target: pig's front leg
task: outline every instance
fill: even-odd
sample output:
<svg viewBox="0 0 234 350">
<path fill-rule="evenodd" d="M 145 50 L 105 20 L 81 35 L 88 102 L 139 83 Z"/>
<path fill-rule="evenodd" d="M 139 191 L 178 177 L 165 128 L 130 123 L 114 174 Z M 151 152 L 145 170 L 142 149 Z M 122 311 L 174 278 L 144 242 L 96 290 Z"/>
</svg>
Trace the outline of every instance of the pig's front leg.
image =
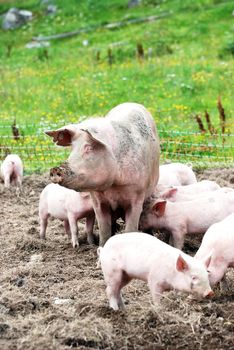
<svg viewBox="0 0 234 350">
<path fill-rule="evenodd" d="M 98 223 L 99 231 L 99 246 L 102 247 L 103 247 L 106 242 L 111 236 L 111 214 L 106 212 L 104 213 L 101 211 L 96 211 L 95 210 Z"/>
<path fill-rule="evenodd" d="M 102 204 L 95 205 L 96 203 L 94 202 L 94 208 L 96 216 L 98 222 L 99 232 L 99 246 L 104 246 L 105 242 L 111 237 L 111 231 L 112 233 L 111 226 L 112 228 L 111 221 L 111 214 L 110 209 L 107 205 L 100 203 Z"/>
<path fill-rule="evenodd" d="M 169 244 L 178 249 L 182 250 L 184 243 L 184 237 L 186 233 L 186 230 L 182 229 L 180 230 L 172 230 L 171 232 L 170 241 L 169 239 Z"/>
<path fill-rule="evenodd" d="M 128 208 L 126 209 L 125 214 L 125 232 L 133 232 L 138 231 L 139 221 L 139 220 L 142 210 L 144 198 L 144 195 L 141 195 L 141 196 L 131 202 Z"/>
<path fill-rule="evenodd" d="M 151 279 L 150 277 L 148 284 L 151 294 L 153 301 L 155 304 L 159 304 L 160 300 L 162 296 L 163 290 L 158 283 L 157 284 L 153 278 Z"/>
</svg>

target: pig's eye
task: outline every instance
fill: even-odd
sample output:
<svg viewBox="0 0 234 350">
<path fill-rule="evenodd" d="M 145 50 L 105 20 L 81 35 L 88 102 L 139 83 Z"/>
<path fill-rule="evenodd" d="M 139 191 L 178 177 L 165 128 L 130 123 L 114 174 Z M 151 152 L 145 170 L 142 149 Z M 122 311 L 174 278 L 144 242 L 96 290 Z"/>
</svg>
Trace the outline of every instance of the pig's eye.
<svg viewBox="0 0 234 350">
<path fill-rule="evenodd" d="M 209 270 L 207 270 L 208 274 L 210 274 L 212 272 Z"/>
<path fill-rule="evenodd" d="M 199 279 L 198 278 L 197 276 L 192 276 L 192 281 L 195 282 Z"/>
</svg>

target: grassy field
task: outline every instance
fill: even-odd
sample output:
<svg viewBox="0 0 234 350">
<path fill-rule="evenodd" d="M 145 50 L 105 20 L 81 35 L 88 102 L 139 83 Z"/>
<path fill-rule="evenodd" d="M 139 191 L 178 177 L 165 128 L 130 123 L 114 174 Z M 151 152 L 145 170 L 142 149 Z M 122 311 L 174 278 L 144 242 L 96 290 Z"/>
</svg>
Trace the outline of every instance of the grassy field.
<svg viewBox="0 0 234 350">
<path fill-rule="evenodd" d="M 21 154 L 25 162 L 27 171 L 41 170 L 55 164 L 65 157 L 64 151 L 56 151 L 50 140 L 43 135 L 43 130 L 81 120 L 87 116 L 103 115 L 116 104 L 126 101 L 135 101 L 143 104 L 152 112 L 160 133 L 162 149 L 162 160 L 173 159 L 198 163 L 232 163 L 234 154 L 233 145 L 234 123 L 233 74 L 234 70 L 233 8 L 233 2 L 216 0 L 180 1 L 143 0 L 138 7 L 128 8 L 128 1 L 114 0 L 107 2 L 93 1 L 57 0 L 58 12 L 53 16 L 45 16 L 43 6 L 37 1 L 0 1 L 0 14 L 14 6 L 33 11 L 33 20 L 21 28 L 13 31 L 0 31 L 0 136 L 1 158 L 13 147 L 14 151 Z M 24 46 L 35 37 L 44 36 L 77 30 L 83 28 L 85 32 L 67 39 L 51 40 L 48 48 L 28 49 Z M 202 118 L 206 131 L 205 110 L 209 113 L 216 136 L 208 132 L 196 134 L 200 131 L 194 116 L 198 115 Z M 222 137 L 217 101 L 219 95 L 226 114 L 225 131 L 226 136 Z M 128 25 L 126 21 L 147 17 L 148 16 L 165 16 L 160 19 L 149 22 Z M 22 137 L 18 142 L 11 138 L 11 125 L 15 117 Z M 119 28 L 108 29 L 104 26 L 121 21 L 127 24 Z M 137 44 L 143 47 L 143 54 L 140 58 L 136 50 Z"/>
</svg>

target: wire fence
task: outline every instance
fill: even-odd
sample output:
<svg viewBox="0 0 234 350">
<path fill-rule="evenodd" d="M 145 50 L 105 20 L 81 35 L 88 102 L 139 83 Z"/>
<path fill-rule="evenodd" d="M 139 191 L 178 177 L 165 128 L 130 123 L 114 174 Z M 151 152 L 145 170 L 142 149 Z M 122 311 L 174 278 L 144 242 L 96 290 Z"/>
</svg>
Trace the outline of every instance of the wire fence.
<svg viewBox="0 0 234 350">
<path fill-rule="evenodd" d="M 211 166 L 234 166 L 234 134 L 231 133 L 227 134 L 214 134 L 198 132 L 169 130 L 164 128 L 158 129 L 161 147 L 161 162 L 170 161 L 188 162 L 196 166 L 210 167 Z M 18 154 L 21 158 L 24 164 L 25 173 L 43 172 L 62 163 L 68 156 L 70 152 L 70 148 L 56 146 L 49 137 L 44 134 L 44 131 L 48 129 L 45 125 L 31 124 L 20 125 L 20 135 L 12 135 L 12 125 L 8 124 L 4 124 L 0 126 L 0 160 L 4 159 L 6 155 L 11 153 Z M 65 124 L 62 120 L 60 124 L 50 124 L 50 129 L 61 127 Z"/>
</svg>

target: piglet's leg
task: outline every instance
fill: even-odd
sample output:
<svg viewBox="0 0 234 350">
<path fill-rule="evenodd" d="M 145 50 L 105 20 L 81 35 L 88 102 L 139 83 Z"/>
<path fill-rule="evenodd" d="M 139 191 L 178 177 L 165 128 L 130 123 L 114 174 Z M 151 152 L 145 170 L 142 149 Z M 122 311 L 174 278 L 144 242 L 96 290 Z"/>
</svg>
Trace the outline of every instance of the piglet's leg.
<svg viewBox="0 0 234 350">
<path fill-rule="evenodd" d="M 41 239 L 45 239 L 45 237 L 48 221 L 48 215 L 41 217 L 40 218 L 40 237 Z"/>
<path fill-rule="evenodd" d="M 114 268 L 108 267 L 109 272 L 104 274 L 105 278 L 105 281 L 107 286 L 106 291 L 109 300 L 109 304 L 112 309 L 117 310 L 121 308 L 124 308 L 124 302 L 121 293 L 121 289 L 128 284 L 131 280 L 131 278 L 123 271 L 118 269 L 117 267 Z"/>
<path fill-rule="evenodd" d="M 73 248 L 78 248 L 79 246 L 78 237 L 78 233 L 77 220 L 72 216 L 68 216 L 68 219 L 71 232 L 71 236 L 72 244 Z"/>
<path fill-rule="evenodd" d="M 9 188 L 10 186 L 10 176 L 8 173 L 6 176 L 5 174 L 4 180 L 4 184 L 6 188 Z"/>
<path fill-rule="evenodd" d="M 107 296 L 109 300 L 109 304 L 112 309 L 117 310 L 124 307 L 124 305 L 121 293 L 121 288 L 126 284 L 122 277 L 122 272 L 120 271 L 115 271 L 117 270 L 113 271 L 111 278 L 108 278 L 108 280 L 106 280 L 107 287 L 106 290 Z"/>
<path fill-rule="evenodd" d="M 187 232 L 179 231 L 172 231 L 171 234 L 169 244 L 175 247 L 176 248 L 181 250 L 183 248 L 184 242 L 184 237 L 186 233 Z"/>
<path fill-rule="evenodd" d="M 162 296 L 162 293 L 163 291 L 159 284 L 155 282 L 155 278 L 154 280 L 153 276 L 149 276 L 149 279 L 148 284 L 151 294 L 152 298 L 154 303 L 157 304 L 159 303 Z"/>
<path fill-rule="evenodd" d="M 20 176 L 17 176 L 15 182 L 16 182 L 16 186 L 20 188 L 21 188 L 22 184 L 22 181 Z"/>
<path fill-rule="evenodd" d="M 69 238 L 71 237 L 71 233 L 69 224 L 68 220 L 64 220 L 64 228 L 66 233 Z"/>
<path fill-rule="evenodd" d="M 95 238 L 93 232 L 94 225 L 95 221 L 95 216 L 94 214 L 92 215 L 87 217 L 86 220 L 86 226 L 87 240 L 90 245 L 95 244 Z"/>
</svg>

